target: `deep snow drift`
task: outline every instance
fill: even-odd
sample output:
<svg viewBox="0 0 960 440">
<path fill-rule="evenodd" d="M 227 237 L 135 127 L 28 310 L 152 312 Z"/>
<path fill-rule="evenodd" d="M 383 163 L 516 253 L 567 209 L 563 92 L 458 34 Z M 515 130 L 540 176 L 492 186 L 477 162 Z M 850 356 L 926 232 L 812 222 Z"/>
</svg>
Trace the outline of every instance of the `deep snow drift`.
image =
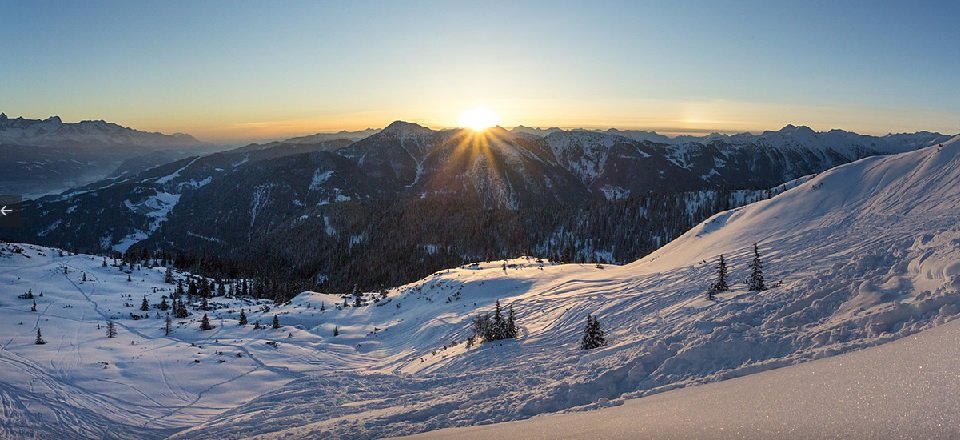
<svg viewBox="0 0 960 440">
<path fill-rule="evenodd" d="M 956 138 L 942 146 L 891 156 L 870 158 L 830 170 L 774 198 L 715 216 L 650 256 L 627 266 L 554 265 L 525 258 L 452 269 L 396 289 L 367 295 L 368 307 L 342 307 L 343 297 L 305 292 L 290 303 L 264 312 L 261 305 L 236 299 L 215 299 L 223 306 L 209 313 L 216 330 L 200 332 L 197 311 L 166 338 L 154 310 L 146 320 L 120 319 L 121 337 L 108 340 L 96 326 L 112 316 L 126 316 L 145 294 L 153 304 L 172 287 L 162 282 L 162 269 L 134 271 L 130 284 L 116 267 L 101 268 L 101 259 L 88 256 L 57 257 L 55 251 L 27 246 L 23 253 L 0 257 L 0 306 L 6 319 L 0 321 L 0 362 L 16 367 L 0 369 L 0 434 L 19 437 L 41 434 L 201 438 L 264 435 L 291 438 L 335 437 L 362 438 L 410 434 L 439 428 L 515 420 L 553 411 L 610 406 L 627 398 L 738 376 L 886 342 L 955 318 L 960 310 L 960 144 Z M 519 339 L 466 348 L 471 316 L 490 309 L 497 298 L 516 311 L 521 330 Z M 748 293 L 744 282 L 754 241 L 760 244 L 769 291 Z M 597 315 L 610 346 L 586 352 L 576 349 L 587 314 Z M 732 289 L 711 302 L 705 296 L 721 252 L 731 264 Z M 240 307 L 245 307 L 251 323 L 278 315 L 284 328 L 259 330 L 236 325 Z M 44 291 L 36 313 L 15 295 L 29 289 Z M 38 324 L 49 344 L 32 345 Z M 85 271 L 89 282 L 78 281 Z"/>
<path fill-rule="evenodd" d="M 413 436 L 424 440 L 454 439 L 458 440 L 523 438 L 536 439 L 732 439 L 856 438 L 861 439 L 947 439 L 960 437 L 960 383 L 957 379 L 960 366 L 960 321 L 952 322 L 881 346 L 725 381 L 687 388 L 627 401 L 622 406 L 591 411 L 545 415 L 518 422 L 440 430 Z"/>
</svg>

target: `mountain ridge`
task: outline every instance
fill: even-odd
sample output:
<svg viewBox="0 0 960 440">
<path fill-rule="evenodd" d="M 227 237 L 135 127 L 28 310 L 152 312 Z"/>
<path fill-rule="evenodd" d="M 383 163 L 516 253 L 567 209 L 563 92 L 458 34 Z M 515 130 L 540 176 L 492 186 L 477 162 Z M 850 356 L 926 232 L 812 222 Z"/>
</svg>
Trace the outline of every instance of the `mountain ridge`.
<svg viewBox="0 0 960 440">
<path fill-rule="evenodd" d="M 867 156 L 921 145 L 943 137 L 931 134 L 895 138 L 904 145 L 895 149 L 874 137 L 834 133 L 837 145 L 818 138 L 808 148 L 809 133 L 749 143 L 719 141 L 673 145 L 631 140 L 618 134 L 583 131 L 556 131 L 543 138 L 496 128 L 484 132 L 456 129 L 439 131 L 399 120 L 375 134 L 354 142 L 346 139 L 317 143 L 285 143 L 255 144 L 130 173 L 26 204 L 24 230 L 3 233 L 4 238 L 79 249 L 124 251 L 162 248 L 190 255 L 212 253 L 234 261 L 214 264 L 211 270 L 253 270 L 252 261 L 266 262 L 298 279 L 324 279 L 333 290 L 406 282 L 429 271 L 475 259 L 485 260 L 525 253 L 563 261 L 627 262 L 652 251 L 715 212 L 764 198 L 782 191 L 782 184 Z M 379 269 L 352 276 L 368 265 Z M 355 256 L 344 262 L 339 254 Z"/>
</svg>

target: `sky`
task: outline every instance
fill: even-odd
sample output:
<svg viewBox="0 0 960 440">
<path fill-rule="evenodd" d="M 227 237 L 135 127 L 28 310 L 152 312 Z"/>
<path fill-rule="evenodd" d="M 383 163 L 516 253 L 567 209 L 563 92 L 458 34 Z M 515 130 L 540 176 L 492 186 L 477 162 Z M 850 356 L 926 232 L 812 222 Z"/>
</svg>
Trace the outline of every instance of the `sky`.
<svg viewBox="0 0 960 440">
<path fill-rule="evenodd" d="M 37 119 L 57 114 L 67 121 L 102 119 L 149 131 L 186 132 L 205 140 L 224 142 L 270 139 L 318 132 L 382 127 L 395 120 L 413 121 L 436 128 L 453 127 L 464 110 L 481 107 L 497 113 L 502 125 L 648 129 L 669 133 L 733 132 L 777 129 L 791 122 L 821 130 L 838 128 L 873 134 L 923 130 L 960 133 L 960 3 L 956 1 L 612 1 L 252 1 L 0 1 L 0 112 Z"/>
</svg>

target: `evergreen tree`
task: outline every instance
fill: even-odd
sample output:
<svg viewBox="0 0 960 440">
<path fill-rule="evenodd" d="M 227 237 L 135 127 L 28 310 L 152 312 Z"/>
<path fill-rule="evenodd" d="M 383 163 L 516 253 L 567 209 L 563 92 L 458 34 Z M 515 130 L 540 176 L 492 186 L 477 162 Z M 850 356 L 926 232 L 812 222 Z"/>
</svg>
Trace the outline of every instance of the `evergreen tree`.
<svg viewBox="0 0 960 440">
<path fill-rule="evenodd" d="M 201 320 L 200 329 L 203 330 L 210 330 L 213 328 L 210 324 L 207 314 L 204 314 Z"/>
<path fill-rule="evenodd" d="M 594 348 L 594 341 L 592 333 L 593 327 L 593 319 L 592 315 L 588 315 L 586 319 L 586 324 L 584 328 L 583 333 L 581 340 L 580 349 L 583 350 Z"/>
<path fill-rule="evenodd" d="M 603 331 L 600 327 L 598 319 L 589 314 L 587 317 L 587 322 L 581 342 L 580 348 L 583 350 L 588 350 L 607 345 Z"/>
<path fill-rule="evenodd" d="M 172 320 L 169 314 L 167 314 L 165 319 L 165 323 L 164 328 L 165 336 L 169 336 L 172 331 Z"/>
<path fill-rule="evenodd" d="M 86 282 L 87 280 L 87 279 L 85 271 L 82 275 L 82 282 Z"/>
<path fill-rule="evenodd" d="M 144 295 L 140 308 L 141 311 L 149 311 L 150 306 L 148 301 L 146 297 Z"/>
<path fill-rule="evenodd" d="M 107 267 L 107 263 L 106 258 L 104 255 L 102 263 L 102 267 Z"/>
<path fill-rule="evenodd" d="M 473 324 L 474 337 L 484 340 L 489 336 L 490 319 L 489 314 L 484 313 L 479 315 L 474 319 Z"/>
<path fill-rule="evenodd" d="M 749 284 L 749 290 L 754 291 L 762 291 L 766 290 L 763 274 L 761 262 L 757 243 L 754 244 L 754 258 L 751 265 L 751 274 Z"/>
<path fill-rule="evenodd" d="M 35 343 L 37 345 L 41 345 L 46 344 L 46 342 L 42 337 L 41 332 L 39 326 L 37 329 L 37 333 Z"/>
<path fill-rule="evenodd" d="M 37 310 L 37 305 L 35 300 L 34 300 L 31 308 L 31 312 L 36 312 Z"/>
<path fill-rule="evenodd" d="M 166 311 L 169 309 L 169 305 L 165 296 L 163 297 L 162 297 L 161 301 L 158 307 L 160 311 Z"/>
<path fill-rule="evenodd" d="M 478 339 L 482 342 L 488 342 L 517 337 L 518 331 L 512 306 L 509 308 L 506 319 L 503 316 L 502 307 L 497 299 L 492 318 L 489 313 L 480 314 L 473 320 L 473 330 L 474 334 L 471 338 L 471 342 Z"/>
<path fill-rule="evenodd" d="M 320 310 L 321 312 L 325 311 L 325 306 L 324 302 L 321 302 Z"/>
<path fill-rule="evenodd" d="M 225 286 L 221 279 L 218 284 L 217 291 L 217 295 L 222 297 L 226 295 Z"/>
<path fill-rule="evenodd" d="M 132 282 L 132 280 L 130 274 L 128 274 L 127 281 L 128 282 Z"/>
<path fill-rule="evenodd" d="M 172 268 L 168 267 L 167 268 L 164 277 L 164 282 L 168 284 L 174 284 L 174 278 Z"/>
<path fill-rule="evenodd" d="M 280 325 L 279 320 L 277 315 L 274 315 L 272 321 L 272 328 L 275 329 L 279 329 L 280 327 Z"/>
<path fill-rule="evenodd" d="M 187 308 L 182 299 L 175 299 L 174 308 L 174 316 L 178 319 L 183 319 L 189 317 L 189 312 Z"/>
<path fill-rule="evenodd" d="M 508 311 L 507 326 L 507 331 L 505 337 L 508 338 L 516 338 L 518 334 L 518 328 L 515 321 L 515 317 L 514 310 L 511 304 Z"/>
<path fill-rule="evenodd" d="M 355 307 L 361 307 L 363 304 L 363 293 L 358 291 L 358 287 L 355 283 L 353 290 L 353 293 L 352 293 L 355 299 L 354 306 Z"/>
<path fill-rule="evenodd" d="M 711 300 L 715 299 L 715 293 L 720 292 L 729 291 L 727 280 L 727 265 L 722 253 L 719 257 L 719 261 L 717 267 L 717 279 L 708 294 L 708 298 Z"/>
<path fill-rule="evenodd" d="M 190 298 L 194 297 L 198 295 L 198 290 L 196 282 L 192 279 L 189 281 L 188 288 L 188 298 Z"/>
<path fill-rule="evenodd" d="M 115 323 L 111 320 L 107 322 L 106 335 L 109 338 L 115 338 L 117 335 L 117 331 Z"/>
<path fill-rule="evenodd" d="M 254 325 L 254 329 L 257 330 L 262 329 L 263 327 L 260 323 L 260 322 L 261 321 L 257 320 Z"/>
<path fill-rule="evenodd" d="M 337 326 L 335 326 L 335 328 L 333 332 L 333 335 L 334 337 L 339 336 L 339 327 Z"/>
<path fill-rule="evenodd" d="M 241 326 L 245 326 L 248 322 L 244 309 L 241 309 L 239 317 L 239 325 Z"/>
<path fill-rule="evenodd" d="M 505 323 L 502 315 L 502 311 L 501 306 L 499 300 L 496 300 L 493 322 L 490 331 L 490 340 L 497 340 L 504 339 L 505 335 Z"/>
</svg>

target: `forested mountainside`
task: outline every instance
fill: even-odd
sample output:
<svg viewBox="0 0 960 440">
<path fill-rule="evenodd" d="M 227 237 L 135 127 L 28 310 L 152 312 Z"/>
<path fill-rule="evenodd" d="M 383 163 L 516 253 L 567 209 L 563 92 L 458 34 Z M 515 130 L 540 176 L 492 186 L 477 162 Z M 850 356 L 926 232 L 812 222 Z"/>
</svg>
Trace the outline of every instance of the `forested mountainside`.
<svg viewBox="0 0 960 440">
<path fill-rule="evenodd" d="M 495 128 L 480 133 L 462 129 L 439 131 L 400 121 L 364 139 L 310 139 L 251 146 L 182 160 L 93 183 L 69 192 L 25 204 L 25 229 L 6 233 L 4 238 L 87 251 L 175 252 L 184 266 L 213 273 L 256 276 L 339 291 L 405 283 L 443 267 L 524 254 L 564 261 L 630 262 L 656 249 L 712 214 L 781 192 L 787 182 L 871 155 L 894 153 L 918 148 L 947 138 L 931 133 L 877 137 L 839 131 L 817 133 L 805 127 L 788 126 L 778 132 L 702 139 L 698 142 L 655 143 L 608 132 L 554 130 L 544 136 Z"/>
</svg>

